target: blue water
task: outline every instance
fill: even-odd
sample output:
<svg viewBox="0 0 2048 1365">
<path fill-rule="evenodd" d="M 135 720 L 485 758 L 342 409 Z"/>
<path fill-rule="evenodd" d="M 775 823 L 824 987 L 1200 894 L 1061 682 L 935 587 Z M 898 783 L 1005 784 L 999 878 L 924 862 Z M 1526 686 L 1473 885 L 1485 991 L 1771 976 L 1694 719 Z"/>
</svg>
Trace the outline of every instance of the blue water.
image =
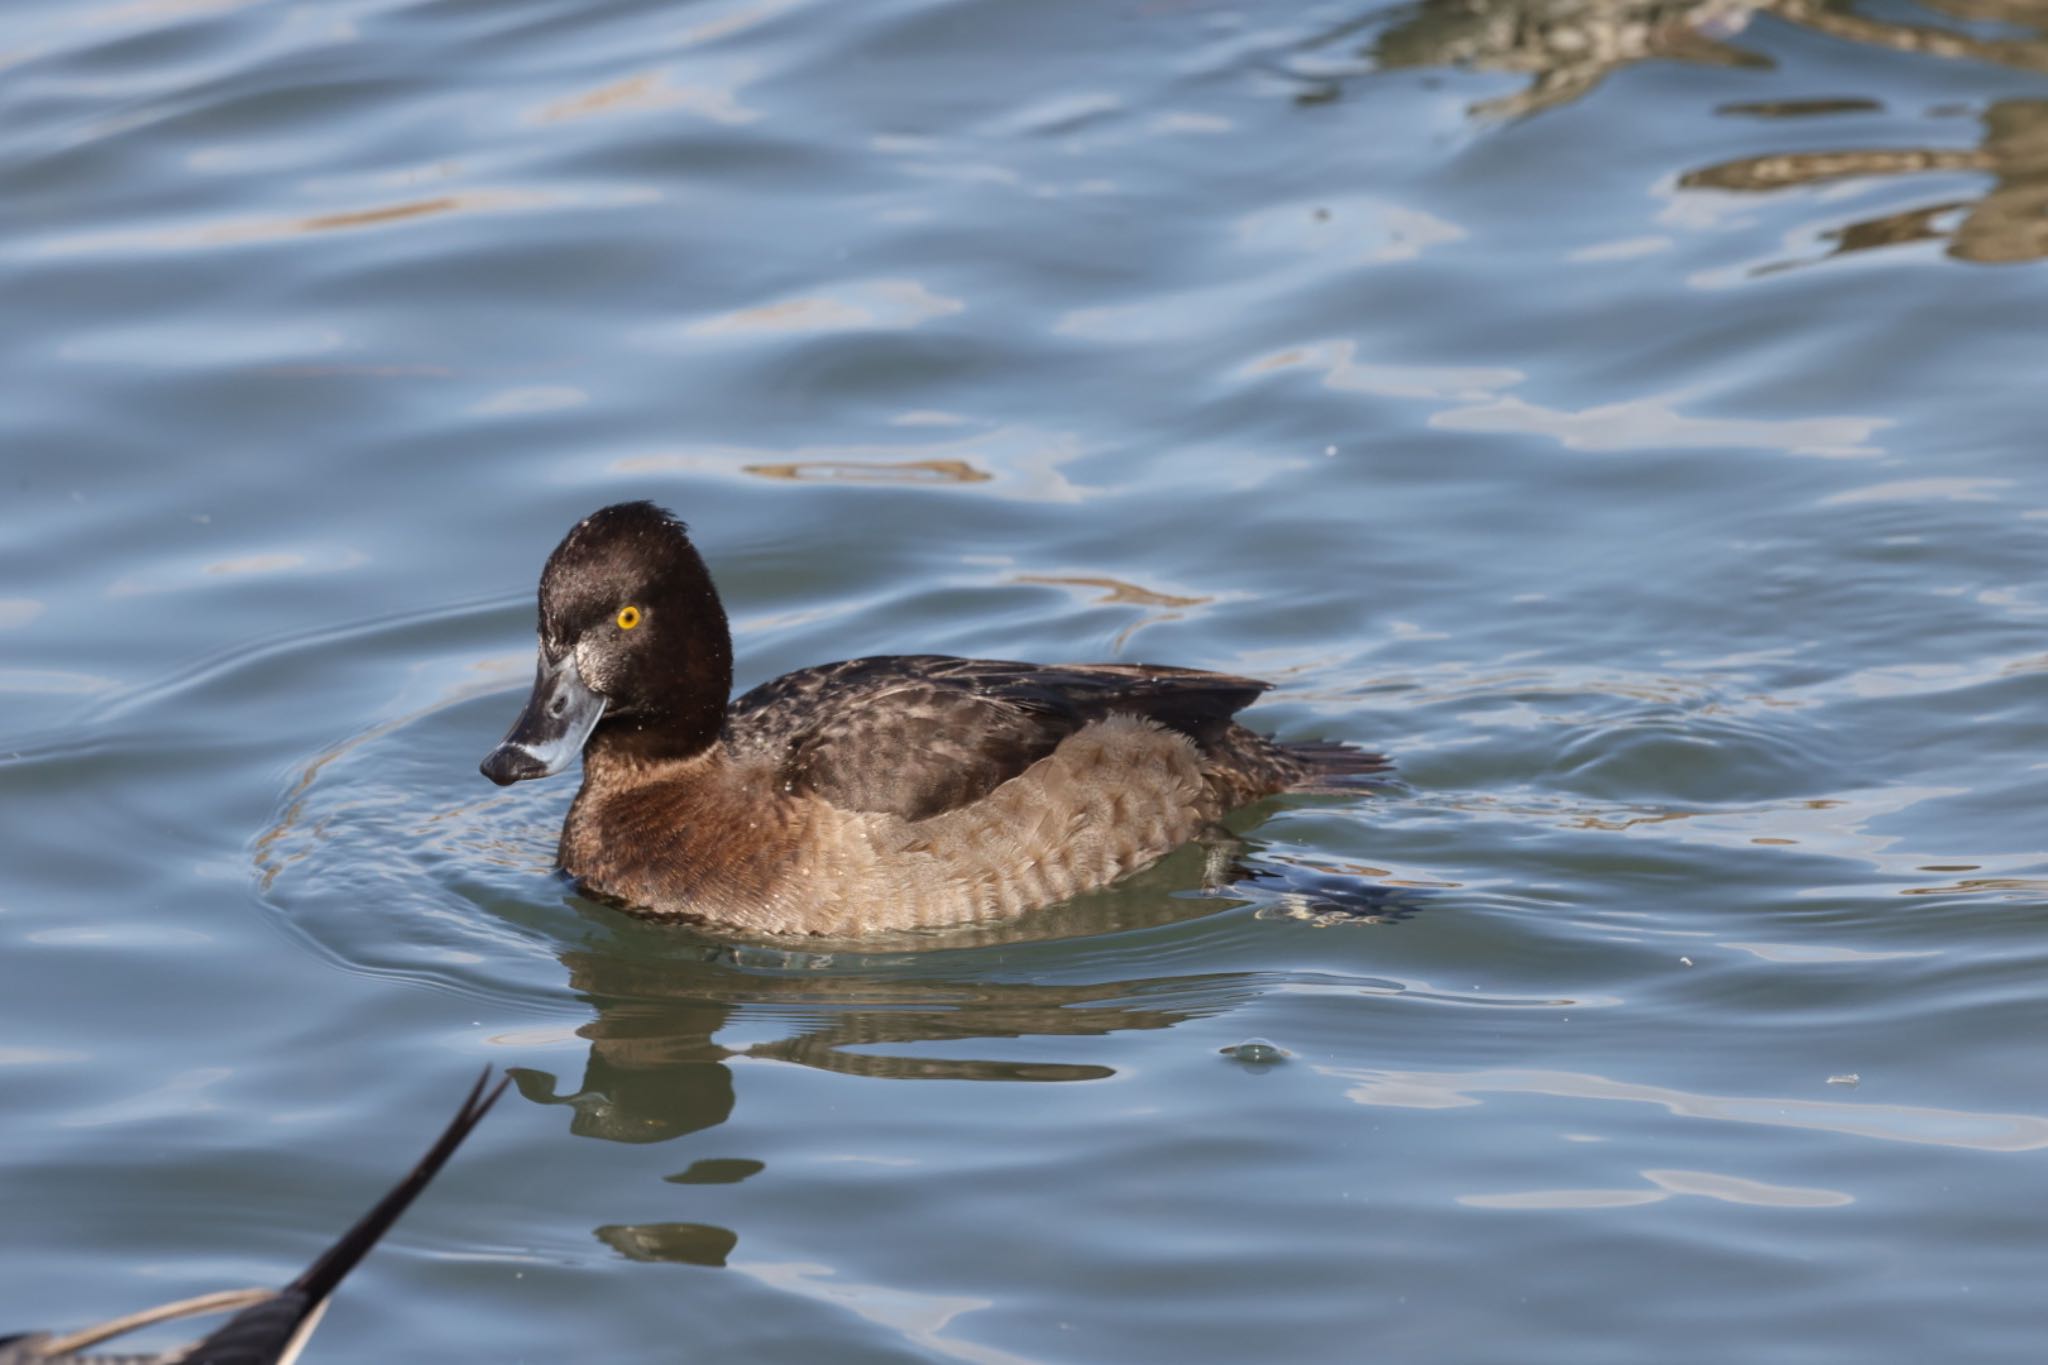
<svg viewBox="0 0 2048 1365">
<path fill-rule="evenodd" d="M 540 0 L 16 0 L 0 23 L 0 1197 L 0 1326 L 70 1326 L 172 1296 L 287 1279 L 415 1157 L 484 1061 L 514 1069 L 519 1087 L 346 1289 L 307 1360 L 1129 1361 L 1903 1362 L 2031 1360 L 2047 1328 L 2048 1069 L 2039 1042 L 2048 964 L 2048 673 L 2042 320 L 2048 312 L 2048 10 L 2030 0 L 1427 0 L 1411 5 Z M 900 651 L 1176 662 L 1274 679 L 1262 727 L 1387 750 L 1397 771 L 1365 797 L 1288 799 L 1244 821 L 1258 878 L 1209 894 L 1188 852 L 1113 892 L 939 945 L 815 953 L 719 944 L 584 903 L 548 871 L 570 779 L 497 791 L 475 773 L 531 677 L 532 589 L 545 553 L 581 514 L 621 497 L 654 497 L 690 520 L 734 616 L 742 687 L 815 661 Z"/>
</svg>

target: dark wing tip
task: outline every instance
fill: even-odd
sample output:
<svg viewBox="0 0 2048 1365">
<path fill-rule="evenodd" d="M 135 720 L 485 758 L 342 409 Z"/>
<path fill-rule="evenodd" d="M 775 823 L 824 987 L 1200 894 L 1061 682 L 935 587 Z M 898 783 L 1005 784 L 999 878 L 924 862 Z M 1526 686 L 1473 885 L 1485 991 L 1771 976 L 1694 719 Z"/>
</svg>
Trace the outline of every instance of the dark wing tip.
<svg viewBox="0 0 2048 1365">
<path fill-rule="evenodd" d="M 506 1076 L 486 1092 L 493 1069 L 485 1066 L 457 1112 L 418 1164 L 300 1275 L 273 1298 L 243 1311 L 195 1346 L 183 1359 L 190 1365 L 266 1365 L 293 1356 L 315 1318 L 339 1284 L 398 1219 L 500 1097 L 511 1080 Z"/>
<path fill-rule="evenodd" d="M 486 1093 L 493 1069 L 486 1064 L 454 1117 L 414 1168 L 287 1288 L 308 1293 L 316 1300 L 324 1299 L 381 1236 L 391 1227 L 500 1098 L 511 1081 L 507 1075 Z"/>
<path fill-rule="evenodd" d="M 1099 662 L 1050 666 L 1082 673 L 1174 684 L 1188 687 L 1260 693 L 1271 689 L 1275 685 L 1269 681 L 1234 674 L 1175 665 L 1146 663 Z"/>
</svg>

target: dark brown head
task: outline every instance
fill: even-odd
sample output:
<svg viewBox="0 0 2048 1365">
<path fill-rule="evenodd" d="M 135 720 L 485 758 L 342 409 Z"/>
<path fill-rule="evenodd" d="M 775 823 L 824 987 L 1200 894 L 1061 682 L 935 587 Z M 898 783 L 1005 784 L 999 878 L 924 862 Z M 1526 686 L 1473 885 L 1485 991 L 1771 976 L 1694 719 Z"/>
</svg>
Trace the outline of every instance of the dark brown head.
<svg viewBox="0 0 2048 1365">
<path fill-rule="evenodd" d="M 601 743 L 608 752 L 649 759 L 687 757 L 717 741 L 730 692 L 732 663 L 729 627 L 709 575 L 680 520 L 650 502 L 611 505 L 584 519 L 565 537 L 546 562 L 539 589 L 539 663 L 533 691 L 513 727 L 482 764 L 482 773 L 501 785 L 561 772 L 588 743 Z"/>
</svg>

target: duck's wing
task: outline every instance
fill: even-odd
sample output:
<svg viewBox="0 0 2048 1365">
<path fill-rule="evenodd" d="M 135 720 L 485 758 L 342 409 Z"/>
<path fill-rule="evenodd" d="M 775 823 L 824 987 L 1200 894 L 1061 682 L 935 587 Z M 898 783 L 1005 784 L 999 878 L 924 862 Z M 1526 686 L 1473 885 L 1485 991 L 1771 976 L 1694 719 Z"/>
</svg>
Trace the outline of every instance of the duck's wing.
<svg viewBox="0 0 2048 1365">
<path fill-rule="evenodd" d="M 296 1359 L 340 1282 L 382 1237 L 428 1184 L 503 1093 L 510 1078 L 503 1078 L 486 1093 L 491 1071 L 487 1066 L 451 1121 L 416 1166 L 295 1280 L 267 1301 L 242 1311 L 192 1349 L 181 1365 L 287 1365 Z"/>
<path fill-rule="evenodd" d="M 275 1296 L 272 1290 L 255 1288 L 211 1293 L 159 1305 L 60 1336 L 47 1331 L 0 1337 L 0 1365 L 183 1365 L 191 1346 L 178 1346 L 162 1352 L 120 1354 L 79 1354 L 84 1348 L 153 1326 L 190 1317 L 207 1317 L 271 1301 Z"/>
<path fill-rule="evenodd" d="M 1257 680 L 1196 670 L 1141 664 L 1040 664 L 932 656 L 893 656 L 855 660 L 798 671 L 758 687 L 735 702 L 729 714 L 729 738 L 736 749 L 777 763 L 777 778 L 787 791 L 810 793 L 845 809 L 893 814 L 920 821 L 976 800 L 1047 755 L 1068 735 L 1111 714 L 1144 716 L 1204 743 L 1220 735 L 1232 716 L 1271 685 Z"/>
<path fill-rule="evenodd" d="M 244 1290 L 202 1296 L 132 1314 L 68 1334 L 35 1333 L 0 1338 L 0 1365 L 287 1365 L 296 1360 L 337 1286 L 413 1201 L 502 1094 L 509 1077 L 485 1093 L 491 1070 L 487 1066 L 452 1120 L 419 1163 L 300 1276 L 280 1291 Z M 154 1354 L 113 1356 L 80 1354 L 85 1349 L 147 1326 L 180 1318 L 215 1314 L 237 1308 L 243 1309 L 213 1333 L 192 1346 Z"/>
</svg>

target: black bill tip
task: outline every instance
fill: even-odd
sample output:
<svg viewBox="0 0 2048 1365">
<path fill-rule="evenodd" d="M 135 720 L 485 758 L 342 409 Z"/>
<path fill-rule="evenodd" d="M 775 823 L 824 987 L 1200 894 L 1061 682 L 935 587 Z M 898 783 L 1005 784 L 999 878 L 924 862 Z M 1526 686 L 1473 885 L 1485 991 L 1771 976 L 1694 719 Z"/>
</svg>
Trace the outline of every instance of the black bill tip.
<svg viewBox="0 0 2048 1365">
<path fill-rule="evenodd" d="M 508 786 L 519 781 L 540 778 L 548 774 L 547 765 L 539 758 L 521 746 L 507 743 L 496 747 L 480 765 L 480 772 L 497 785 Z"/>
</svg>

